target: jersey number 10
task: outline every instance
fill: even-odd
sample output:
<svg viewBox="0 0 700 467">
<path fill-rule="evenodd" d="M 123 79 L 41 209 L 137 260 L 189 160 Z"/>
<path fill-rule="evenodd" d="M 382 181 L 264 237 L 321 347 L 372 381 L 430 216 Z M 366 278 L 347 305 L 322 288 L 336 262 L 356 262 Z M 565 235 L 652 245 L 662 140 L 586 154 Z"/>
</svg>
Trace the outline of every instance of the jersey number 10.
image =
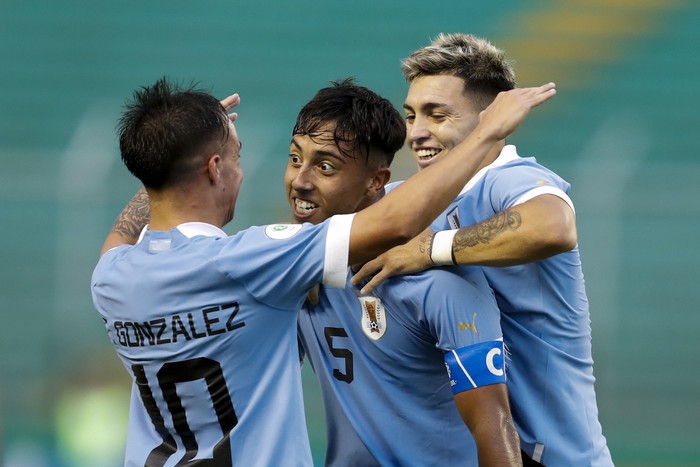
<svg viewBox="0 0 700 467">
<path fill-rule="evenodd" d="M 176 391 L 176 384 L 204 379 L 224 437 L 213 448 L 213 459 L 197 459 L 196 465 L 204 467 L 232 466 L 232 457 L 230 445 L 230 432 L 237 425 L 238 421 L 220 365 L 217 361 L 207 358 L 197 358 L 184 361 L 165 363 L 157 373 L 158 384 L 171 416 L 175 431 L 186 451 L 183 457 L 176 465 L 183 466 L 191 462 L 198 452 L 199 448 L 195 437 L 190 428 L 181 400 Z M 143 365 L 131 365 L 142 401 L 153 424 L 164 442 L 151 451 L 145 463 L 147 467 L 162 467 L 178 448 L 173 434 L 166 426 L 149 385 Z"/>
</svg>

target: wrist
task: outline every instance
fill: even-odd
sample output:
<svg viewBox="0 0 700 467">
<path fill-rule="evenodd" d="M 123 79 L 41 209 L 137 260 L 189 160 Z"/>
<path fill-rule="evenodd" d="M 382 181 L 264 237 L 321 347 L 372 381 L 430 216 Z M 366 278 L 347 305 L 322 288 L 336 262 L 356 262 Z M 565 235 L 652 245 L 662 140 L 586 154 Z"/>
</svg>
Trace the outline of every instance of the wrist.
<svg viewBox="0 0 700 467">
<path fill-rule="evenodd" d="M 430 257 L 434 264 L 439 266 L 450 265 L 455 265 L 456 263 L 453 253 L 453 249 L 452 246 L 454 237 L 458 231 L 456 230 L 438 231 L 434 236 L 431 244 Z"/>
</svg>

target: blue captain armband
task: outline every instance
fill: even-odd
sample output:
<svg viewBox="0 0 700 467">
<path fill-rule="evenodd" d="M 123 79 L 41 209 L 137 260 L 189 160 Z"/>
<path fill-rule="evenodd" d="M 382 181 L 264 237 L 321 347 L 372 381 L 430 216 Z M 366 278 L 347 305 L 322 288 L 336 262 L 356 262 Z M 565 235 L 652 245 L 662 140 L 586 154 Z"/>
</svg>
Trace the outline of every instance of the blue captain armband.
<svg viewBox="0 0 700 467">
<path fill-rule="evenodd" d="M 455 394 L 482 386 L 506 382 L 504 351 L 503 340 L 494 340 L 476 344 L 446 352 L 444 357 L 453 393 Z"/>
</svg>

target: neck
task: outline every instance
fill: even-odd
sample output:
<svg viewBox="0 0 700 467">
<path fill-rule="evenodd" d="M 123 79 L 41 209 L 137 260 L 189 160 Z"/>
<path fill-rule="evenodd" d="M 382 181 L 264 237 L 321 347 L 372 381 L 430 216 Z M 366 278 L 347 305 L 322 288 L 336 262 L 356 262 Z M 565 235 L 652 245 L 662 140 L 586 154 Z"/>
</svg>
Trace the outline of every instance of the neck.
<svg viewBox="0 0 700 467">
<path fill-rule="evenodd" d="M 217 227 L 222 228 L 226 223 L 220 214 L 217 214 L 216 210 L 199 200 L 184 196 L 166 196 L 151 197 L 151 212 L 149 228 L 153 230 L 170 230 L 181 224 L 189 222 L 201 222 L 211 224 Z"/>
<path fill-rule="evenodd" d="M 506 140 L 501 140 L 495 144 L 484 159 L 480 166 L 477 168 L 477 172 L 483 168 L 489 165 L 495 161 L 499 156 L 506 144 Z"/>
</svg>

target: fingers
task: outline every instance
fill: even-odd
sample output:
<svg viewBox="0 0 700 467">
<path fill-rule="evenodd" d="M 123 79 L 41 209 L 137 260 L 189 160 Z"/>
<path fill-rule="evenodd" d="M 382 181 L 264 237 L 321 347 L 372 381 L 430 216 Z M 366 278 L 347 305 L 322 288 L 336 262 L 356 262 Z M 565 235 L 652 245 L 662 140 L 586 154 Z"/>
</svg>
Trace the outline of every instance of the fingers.
<svg viewBox="0 0 700 467">
<path fill-rule="evenodd" d="M 480 113 L 480 123 L 484 123 L 487 131 L 493 131 L 494 136 L 498 139 L 502 139 L 513 133 L 526 117 L 531 110 L 556 95 L 556 84 L 551 82 L 537 87 L 517 88 L 499 93 L 496 98 L 485 110 Z"/>
<path fill-rule="evenodd" d="M 381 268 L 381 266 L 376 259 L 374 259 L 366 263 L 355 273 L 351 279 L 351 283 L 354 287 L 358 285 L 363 281 L 377 273 Z"/>
<path fill-rule="evenodd" d="M 388 267 L 387 263 L 380 261 L 381 257 L 378 258 L 364 264 L 354 275 L 351 279 L 351 284 L 356 287 L 369 278 L 371 278 L 360 290 L 361 295 L 370 293 L 384 281 L 400 272 L 398 272 L 392 268 Z"/>
<path fill-rule="evenodd" d="M 390 276 L 382 270 L 378 273 L 366 284 L 359 290 L 361 294 L 365 295 L 370 293 L 386 279 Z"/>
<path fill-rule="evenodd" d="M 534 107 L 556 95 L 556 83 L 550 82 L 543 85 L 536 87 L 517 88 L 499 93 L 498 99 L 504 99 L 511 98 L 524 104 Z"/>
<path fill-rule="evenodd" d="M 231 95 L 220 101 L 221 104 L 224 108 L 227 113 L 234 108 L 240 104 L 240 97 L 238 93 L 235 93 Z M 238 113 L 234 112 L 227 115 L 230 121 L 235 121 L 238 117 Z"/>
<path fill-rule="evenodd" d="M 235 107 L 240 104 L 240 97 L 238 93 L 234 93 L 220 101 L 221 105 L 224 107 L 227 112 L 234 108 Z"/>
<path fill-rule="evenodd" d="M 556 92 L 556 85 L 554 82 L 550 82 L 540 86 L 540 89 L 544 92 L 551 90 L 555 90 Z"/>
<path fill-rule="evenodd" d="M 534 89 L 535 91 L 535 98 L 533 103 L 533 107 L 539 105 L 549 99 L 556 95 L 556 83 L 550 82 Z"/>
</svg>

